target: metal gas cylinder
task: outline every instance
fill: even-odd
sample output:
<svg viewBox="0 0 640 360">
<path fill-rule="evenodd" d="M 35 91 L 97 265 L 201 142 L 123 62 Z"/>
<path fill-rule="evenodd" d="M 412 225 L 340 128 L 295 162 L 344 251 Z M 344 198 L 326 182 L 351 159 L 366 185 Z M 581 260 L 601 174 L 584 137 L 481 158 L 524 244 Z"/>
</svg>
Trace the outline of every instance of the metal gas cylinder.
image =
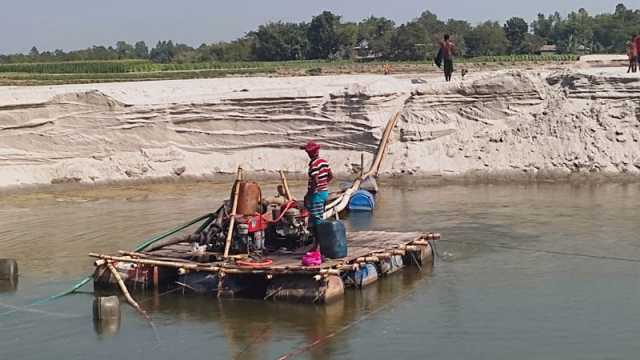
<svg viewBox="0 0 640 360">
<path fill-rule="evenodd" d="M 260 210 L 259 208 L 262 196 L 261 195 L 261 190 L 258 184 L 254 182 L 241 181 L 238 186 L 239 190 L 238 202 L 237 207 L 236 214 L 248 216 L 253 215 Z"/>
</svg>

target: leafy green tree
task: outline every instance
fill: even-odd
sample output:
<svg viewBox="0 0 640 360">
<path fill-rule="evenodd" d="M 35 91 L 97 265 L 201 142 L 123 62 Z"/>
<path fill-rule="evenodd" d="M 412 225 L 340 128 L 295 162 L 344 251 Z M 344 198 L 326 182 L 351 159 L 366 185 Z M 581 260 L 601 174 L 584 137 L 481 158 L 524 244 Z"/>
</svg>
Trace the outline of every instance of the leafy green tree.
<svg viewBox="0 0 640 360">
<path fill-rule="evenodd" d="M 356 43 L 359 44 L 365 41 L 367 42 L 369 51 L 375 54 L 382 54 L 388 51 L 395 28 L 395 24 L 393 21 L 383 17 L 376 17 L 372 16 L 362 20 L 358 25 Z"/>
<path fill-rule="evenodd" d="M 29 56 L 34 57 L 36 57 L 40 55 L 40 53 L 36 46 L 33 46 L 30 51 L 29 54 Z"/>
<path fill-rule="evenodd" d="M 307 31 L 307 36 L 309 43 L 309 58 L 314 59 L 325 59 L 337 53 L 340 47 L 340 38 L 339 31 L 340 17 L 328 11 L 325 11 L 318 16 L 314 16 Z"/>
<path fill-rule="evenodd" d="M 118 59 L 129 59 L 134 57 L 134 47 L 124 41 L 118 41 L 116 44 L 116 50 L 115 50 L 117 53 Z"/>
<path fill-rule="evenodd" d="M 172 41 L 170 40 L 168 41 L 159 41 L 155 47 L 151 50 L 150 55 L 150 59 L 155 62 L 160 63 L 170 63 L 174 58 L 176 54 L 175 47 Z"/>
<path fill-rule="evenodd" d="M 429 11 L 425 11 L 414 21 L 418 24 L 423 27 L 423 28 L 429 35 L 435 39 L 438 34 L 444 33 L 446 29 L 446 25 L 443 21 L 439 20 L 437 16 Z"/>
<path fill-rule="evenodd" d="M 134 57 L 140 59 L 147 59 L 149 56 L 149 50 L 145 42 L 143 41 L 139 41 L 135 43 L 133 54 L 134 52 Z"/>
<path fill-rule="evenodd" d="M 525 39 L 522 45 L 523 52 L 533 54 L 537 53 L 543 45 L 546 45 L 546 40 L 538 35 L 528 33 L 525 35 Z"/>
<path fill-rule="evenodd" d="M 469 32 L 464 38 L 467 49 L 467 55 L 472 56 L 489 56 L 505 54 L 509 46 L 509 42 L 505 34 L 504 29 L 498 22 L 488 21 L 478 25 Z"/>
<path fill-rule="evenodd" d="M 301 24 L 277 22 L 278 23 L 269 23 L 265 25 L 261 25 L 258 30 L 250 34 L 254 39 L 255 43 L 255 55 L 258 60 L 276 61 L 289 60 L 298 60 L 303 59 L 308 50 L 309 44 L 306 35 L 307 25 L 303 23 Z"/>
<path fill-rule="evenodd" d="M 545 40 L 545 41 L 549 41 L 551 37 L 553 29 L 553 21 L 554 21 L 552 16 L 545 17 L 545 14 L 539 13 L 536 20 L 532 22 L 531 27 L 533 34 Z"/>
<path fill-rule="evenodd" d="M 445 24 L 444 32 L 450 35 L 452 39 L 456 46 L 456 55 L 461 56 L 465 56 L 467 48 L 466 44 L 465 37 L 472 29 L 471 25 L 466 21 L 450 19 Z M 440 34 L 439 33 L 440 37 L 445 34 Z"/>
<path fill-rule="evenodd" d="M 523 45 L 525 37 L 528 32 L 528 25 L 524 19 L 518 17 L 514 17 L 506 21 L 504 25 L 504 31 L 506 38 L 510 41 L 509 52 L 512 53 L 523 53 Z"/>
<path fill-rule="evenodd" d="M 396 31 L 392 37 L 390 48 L 386 56 L 387 57 L 396 60 L 424 60 L 433 55 L 435 46 L 422 25 L 417 22 L 410 22 L 400 26 Z"/>
<path fill-rule="evenodd" d="M 356 44 L 358 32 L 358 26 L 356 23 L 351 22 L 347 23 L 343 23 L 339 24 L 338 29 L 338 51 L 335 55 L 339 58 L 347 59 L 351 57 L 353 49 Z"/>
</svg>

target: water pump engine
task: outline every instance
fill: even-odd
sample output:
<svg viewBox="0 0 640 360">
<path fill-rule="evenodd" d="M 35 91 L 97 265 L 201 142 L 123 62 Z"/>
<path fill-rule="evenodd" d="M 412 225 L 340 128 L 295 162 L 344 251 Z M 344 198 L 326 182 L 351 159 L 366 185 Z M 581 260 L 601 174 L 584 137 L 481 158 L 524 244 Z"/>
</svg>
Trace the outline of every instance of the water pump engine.
<svg viewBox="0 0 640 360">
<path fill-rule="evenodd" d="M 236 217 L 236 223 L 232 247 L 234 252 L 241 253 L 261 253 L 265 246 L 265 231 L 267 228 L 267 221 L 259 214 L 251 216 L 240 216 Z"/>
</svg>

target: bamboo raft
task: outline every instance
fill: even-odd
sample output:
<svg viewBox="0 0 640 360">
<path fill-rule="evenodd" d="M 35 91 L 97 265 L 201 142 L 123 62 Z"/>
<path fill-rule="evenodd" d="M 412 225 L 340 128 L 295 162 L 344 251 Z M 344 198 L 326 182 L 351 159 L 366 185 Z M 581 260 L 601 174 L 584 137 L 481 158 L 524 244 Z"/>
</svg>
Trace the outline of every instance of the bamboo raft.
<svg viewBox="0 0 640 360">
<path fill-rule="evenodd" d="M 260 267 L 243 266 L 241 260 L 248 256 L 235 256 L 225 259 L 222 253 L 195 254 L 187 242 L 173 244 L 155 250 L 138 252 L 119 251 L 119 255 L 89 254 L 98 259 L 95 263 L 94 283 L 96 287 L 116 287 L 122 281 L 131 289 L 146 289 L 174 287 L 181 287 L 184 292 L 208 293 L 221 297 L 244 297 L 299 302 L 326 303 L 341 297 L 345 288 L 361 288 L 406 266 L 431 267 L 433 263 L 432 241 L 439 239 L 440 235 L 431 233 L 366 231 L 348 234 L 349 249 L 347 257 L 339 259 L 328 259 L 318 266 L 302 266 L 299 260 L 307 249 L 300 249 L 294 252 L 277 251 L 268 255 L 271 263 Z M 208 284 L 208 288 L 199 287 L 189 283 L 188 277 Z M 121 279 L 114 275 L 112 268 L 117 268 Z M 200 261 L 203 257 L 215 260 L 209 261 Z"/>
<path fill-rule="evenodd" d="M 119 287 L 131 305 L 145 315 L 138 305 L 128 293 L 128 288 L 143 289 L 174 287 L 186 292 L 202 293 L 223 297 L 246 297 L 299 302 L 326 303 L 342 296 L 345 288 L 362 288 L 406 266 L 429 267 L 433 265 L 433 252 L 432 241 L 439 239 L 440 235 L 436 233 L 369 231 L 347 233 L 348 252 L 346 257 L 338 259 L 325 259 L 319 266 L 302 266 L 301 259 L 312 245 L 304 242 L 293 250 L 289 247 L 268 249 L 265 253 L 252 253 L 247 249 L 246 253 L 229 253 L 233 237 L 240 183 L 243 178 L 242 169 L 238 168 L 237 178 L 229 206 L 225 205 L 215 213 L 208 214 L 144 242 L 133 251 L 119 251 L 118 255 L 88 254 L 96 259 L 96 269 L 93 278 L 95 287 Z M 336 217 L 345 210 L 351 197 L 367 179 L 376 177 L 382 163 L 392 132 L 401 114 L 395 113 L 388 123 L 383 133 L 378 150 L 369 170 L 360 174 L 347 189 L 333 195 L 326 207 L 323 218 Z M 193 237 L 199 238 L 207 227 L 223 218 L 229 219 L 229 225 L 219 224 L 215 233 L 225 238 L 224 246 L 199 248 Z M 171 235 L 199 223 L 203 223 L 196 232 L 183 238 L 166 239 Z M 285 175 L 281 172 L 283 192 L 287 203 L 294 204 L 295 200 L 289 190 Z"/>
</svg>

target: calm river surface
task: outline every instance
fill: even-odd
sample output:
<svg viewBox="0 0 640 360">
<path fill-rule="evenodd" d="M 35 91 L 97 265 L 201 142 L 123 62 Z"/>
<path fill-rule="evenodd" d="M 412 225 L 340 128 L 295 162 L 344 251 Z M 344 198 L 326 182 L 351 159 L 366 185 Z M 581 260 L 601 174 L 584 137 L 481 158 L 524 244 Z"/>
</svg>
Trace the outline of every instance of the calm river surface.
<svg viewBox="0 0 640 360">
<path fill-rule="evenodd" d="M 65 289 L 92 270 L 88 251 L 107 252 L 132 248 L 144 238 L 215 208 L 227 192 L 227 187 L 198 184 L 194 185 L 160 185 L 53 193 L 14 195 L 4 194 L 0 201 L 0 257 L 18 258 L 21 276 L 17 292 L 0 291 L 0 359 L 166 359 L 187 358 L 218 359 L 273 359 L 321 339 L 325 340 L 296 358 L 330 359 L 636 359 L 640 348 L 640 184 L 573 185 L 569 184 L 384 187 L 373 216 L 347 219 L 351 228 L 437 231 L 443 235 L 433 273 L 407 269 L 360 291 L 348 291 L 344 300 L 326 307 L 198 297 L 181 297 L 173 294 L 140 297 L 141 305 L 151 313 L 157 331 L 125 304 L 119 331 L 111 335 L 95 333 L 92 321 L 92 289 L 48 304 L 14 311 L 18 307 Z"/>
</svg>

